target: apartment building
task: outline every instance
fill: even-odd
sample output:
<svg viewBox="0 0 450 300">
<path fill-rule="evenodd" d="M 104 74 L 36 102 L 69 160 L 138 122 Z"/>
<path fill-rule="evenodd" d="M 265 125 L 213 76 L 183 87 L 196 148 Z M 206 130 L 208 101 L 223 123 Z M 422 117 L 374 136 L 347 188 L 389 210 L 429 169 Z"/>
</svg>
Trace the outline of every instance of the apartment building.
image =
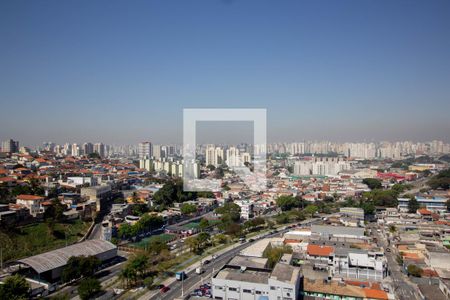
<svg viewBox="0 0 450 300">
<path fill-rule="evenodd" d="M 238 200 L 233 202 L 238 205 L 241 209 L 241 218 L 245 220 L 247 220 L 253 218 L 254 214 L 254 205 L 253 201 L 249 200 Z"/>
</svg>

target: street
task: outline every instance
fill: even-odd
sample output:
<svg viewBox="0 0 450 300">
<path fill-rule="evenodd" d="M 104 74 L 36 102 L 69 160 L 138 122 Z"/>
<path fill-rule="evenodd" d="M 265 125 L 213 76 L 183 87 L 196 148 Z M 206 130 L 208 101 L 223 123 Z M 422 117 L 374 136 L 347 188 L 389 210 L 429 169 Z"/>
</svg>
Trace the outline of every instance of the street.
<svg viewBox="0 0 450 300">
<path fill-rule="evenodd" d="M 388 267 L 390 271 L 390 276 L 392 279 L 392 283 L 394 288 L 393 292 L 397 295 L 400 300 L 406 300 L 419 299 L 415 290 L 408 282 L 406 275 L 402 272 L 401 268 L 396 260 L 396 254 L 394 251 L 394 247 L 390 247 L 384 235 L 379 234 L 376 229 L 372 229 L 372 233 L 376 236 L 378 245 L 384 249 L 385 249 L 385 254 L 388 262 Z M 392 251 L 386 251 L 388 248 Z"/>
<path fill-rule="evenodd" d="M 254 242 L 246 242 L 242 244 L 236 244 L 233 248 L 217 257 L 215 260 L 211 260 L 210 264 L 203 265 L 204 272 L 199 275 L 195 273 L 195 268 L 190 269 L 187 273 L 187 278 L 182 281 L 178 281 L 172 280 L 172 283 L 166 285 L 170 287 L 170 290 L 163 294 L 158 291 L 155 295 L 149 292 L 138 299 L 144 300 L 153 299 L 151 300 L 164 299 L 174 299 L 182 296 L 182 291 L 184 291 L 184 296 L 187 296 L 190 292 L 203 283 L 210 280 L 214 272 L 219 270 L 228 261 L 242 250 L 250 246 L 256 242 L 256 238 Z M 284 228 L 275 233 L 270 233 L 263 237 L 265 238 L 280 236 L 291 229 L 289 228 Z M 321 220 L 316 218 L 315 218 L 299 222 L 303 225 L 309 225 Z"/>
</svg>

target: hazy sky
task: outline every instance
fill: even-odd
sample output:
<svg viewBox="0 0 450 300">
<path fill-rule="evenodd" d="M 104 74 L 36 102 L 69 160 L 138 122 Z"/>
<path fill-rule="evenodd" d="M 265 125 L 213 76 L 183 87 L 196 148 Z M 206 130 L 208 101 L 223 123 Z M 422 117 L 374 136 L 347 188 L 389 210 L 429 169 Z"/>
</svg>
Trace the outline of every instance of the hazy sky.
<svg viewBox="0 0 450 300">
<path fill-rule="evenodd" d="M 92 0 L 81 1 L 41 0 L 37 1 L 3 0 L 0 4 L 0 139 L 11 137 L 20 140 L 22 144 L 34 145 L 43 141 L 65 142 L 100 141 L 108 143 L 136 143 L 141 140 L 151 140 L 160 143 L 182 141 L 182 108 L 224 107 L 229 108 L 268 108 L 268 141 L 289 141 L 306 139 L 343 141 L 397 139 L 427 140 L 436 139 L 450 140 L 450 0 L 301 1 L 226 0 L 134 1 Z"/>
</svg>

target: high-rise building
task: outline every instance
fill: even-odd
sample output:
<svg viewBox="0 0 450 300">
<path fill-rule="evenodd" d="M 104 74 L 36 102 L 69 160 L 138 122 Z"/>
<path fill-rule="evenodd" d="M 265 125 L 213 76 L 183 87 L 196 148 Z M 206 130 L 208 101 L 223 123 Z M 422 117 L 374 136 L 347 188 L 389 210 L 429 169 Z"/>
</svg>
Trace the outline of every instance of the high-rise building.
<svg viewBox="0 0 450 300">
<path fill-rule="evenodd" d="M 71 149 L 72 156 L 80 156 L 80 148 L 78 144 L 74 143 L 73 145 L 72 143 L 72 149 L 71 147 L 72 151 Z"/>
<path fill-rule="evenodd" d="M 15 153 L 19 152 L 19 142 L 11 139 L 4 141 L 2 143 L 1 151 L 4 152 L 11 153 Z"/>
<path fill-rule="evenodd" d="M 242 165 L 245 165 L 245 163 L 251 163 L 251 157 L 250 153 L 246 152 L 245 152 L 243 153 L 242 153 L 241 157 L 241 161 Z"/>
<path fill-rule="evenodd" d="M 93 153 L 94 151 L 94 147 L 92 143 L 88 142 L 89 143 L 84 143 L 83 146 L 83 154 L 87 156 Z"/>
<path fill-rule="evenodd" d="M 215 166 L 215 146 L 213 145 L 208 145 L 206 149 L 206 166 L 212 165 Z"/>
<path fill-rule="evenodd" d="M 340 172 L 351 168 L 351 164 L 343 158 L 339 157 L 314 157 L 308 160 L 303 160 L 295 162 L 294 167 L 294 174 L 299 176 L 318 175 L 324 175 L 328 176 L 332 175 L 336 175 Z"/>
<path fill-rule="evenodd" d="M 226 164 L 230 167 L 240 166 L 241 164 L 239 157 L 239 150 L 235 147 L 231 147 L 226 150 Z"/>
<path fill-rule="evenodd" d="M 138 146 L 138 155 L 140 159 L 147 158 L 151 158 L 152 156 L 152 146 L 151 142 L 140 142 Z"/>
<path fill-rule="evenodd" d="M 99 155 L 100 157 L 104 157 L 105 155 L 105 145 L 102 143 L 98 143 L 94 144 L 94 153 L 100 154 Z"/>
<path fill-rule="evenodd" d="M 160 159 L 165 156 L 161 155 L 163 154 L 162 146 L 160 145 L 153 145 L 152 148 L 152 155 L 154 158 L 159 160 Z"/>
</svg>

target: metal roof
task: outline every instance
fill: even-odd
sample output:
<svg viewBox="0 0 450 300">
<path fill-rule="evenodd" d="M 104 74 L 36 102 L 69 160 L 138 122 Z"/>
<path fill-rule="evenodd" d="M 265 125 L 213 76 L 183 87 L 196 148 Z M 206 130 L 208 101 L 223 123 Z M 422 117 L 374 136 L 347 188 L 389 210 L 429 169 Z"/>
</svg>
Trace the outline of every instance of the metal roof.
<svg viewBox="0 0 450 300">
<path fill-rule="evenodd" d="M 118 248 L 113 244 L 104 240 L 90 240 L 75 244 L 69 246 L 44 253 L 19 260 L 17 261 L 27 265 L 34 269 L 37 273 L 41 273 L 61 267 L 67 264 L 69 258 L 73 256 L 94 256 Z"/>
</svg>

